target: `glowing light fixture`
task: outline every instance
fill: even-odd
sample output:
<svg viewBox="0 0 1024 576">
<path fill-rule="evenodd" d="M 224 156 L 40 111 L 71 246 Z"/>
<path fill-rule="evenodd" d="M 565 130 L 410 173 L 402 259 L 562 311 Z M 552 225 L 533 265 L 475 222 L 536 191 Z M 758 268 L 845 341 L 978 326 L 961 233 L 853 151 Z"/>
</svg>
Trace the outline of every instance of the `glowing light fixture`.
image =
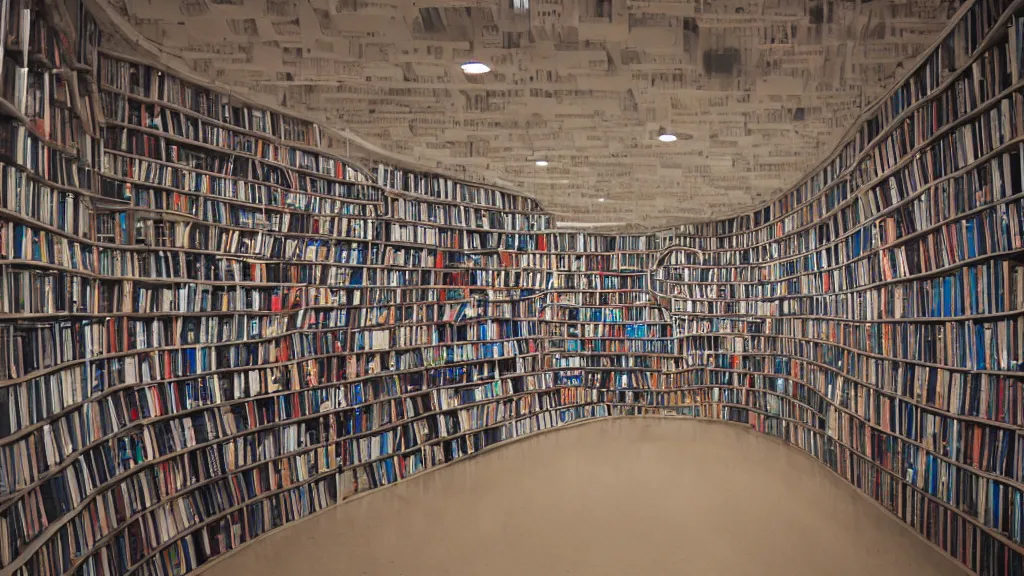
<svg viewBox="0 0 1024 576">
<path fill-rule="evenodd" d="M 462 70 L 467 74 L 474 75 L 486 73 L 490 71 L 490 67 L 478 61 L 470 61 L 461 65 Z"/>
<path fill-rule="evenodd" d="M 670 133 L 662 126 L 659 130 L 658 140 L 662 142 L 673 142 L 677 140 L 677 138 L 674 134 Z"/>
<path fill-rule="evenodd" d="M 544 160 L 538 160 L 535 162 L 537 166 L 541 167 L 545 167 L 549 165 L 548 161 Z"/>
<path fill-rule="evenodd" d="M 605 198 L 598 198 L 598 202 L 604 202 L 605 200 Z"/>
</svg>

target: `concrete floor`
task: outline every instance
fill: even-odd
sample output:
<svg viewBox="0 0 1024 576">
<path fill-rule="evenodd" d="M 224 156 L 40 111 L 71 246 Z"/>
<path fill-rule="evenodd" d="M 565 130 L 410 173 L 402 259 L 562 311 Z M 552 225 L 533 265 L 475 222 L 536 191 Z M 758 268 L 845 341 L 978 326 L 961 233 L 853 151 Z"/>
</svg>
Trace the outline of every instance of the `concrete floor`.
<svg viewBox="0 0 1024 576">
<path fill-rule="evenodd" d="M 821 465 L 793 449 L 738 426 L 709 422 L 661 419 L 618 419 L 600 421 L 527 439 L 350 502 L 271 535 L 208 567 L 204 576 L 427 576 L 622 575 L 963 576 L 964 571 Z"/>
</svg>

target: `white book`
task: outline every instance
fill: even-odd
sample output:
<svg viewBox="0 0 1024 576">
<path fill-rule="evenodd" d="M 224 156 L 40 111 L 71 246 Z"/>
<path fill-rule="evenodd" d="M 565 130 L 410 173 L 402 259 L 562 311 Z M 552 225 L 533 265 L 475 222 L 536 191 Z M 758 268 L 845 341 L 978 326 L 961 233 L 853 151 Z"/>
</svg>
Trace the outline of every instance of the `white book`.
<svg viewBox="0 0 1024 576">
<path fill-rule="evenodd" d="M 19 47 L 22 53 L 22 68 L 28 68 L 28 56 L 29 38 L 31 23 L 31 10 L 27 8 L 22 10 L 22 15 L 19 23 L 20 25 L 20 45 Z"/>
<path fill-rule="evenodd" d="M 47 465 L 52 467 L 57 464 L 55 439 L 53 434 L 52 425 L 46 424 L 42 428 L 44 449 Z"/>
</svg>

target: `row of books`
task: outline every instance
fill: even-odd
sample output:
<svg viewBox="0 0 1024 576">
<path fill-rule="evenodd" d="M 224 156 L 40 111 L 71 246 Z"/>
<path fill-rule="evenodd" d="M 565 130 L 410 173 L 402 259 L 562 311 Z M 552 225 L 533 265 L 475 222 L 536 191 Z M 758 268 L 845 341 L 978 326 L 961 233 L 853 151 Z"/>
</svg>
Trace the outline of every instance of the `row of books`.
<svg viewBox="0 0 1024 576">
<path fill-rule="evenodd" d="M 302 146 L 293 150 L 309 152 L 320 147 L 324 142 L 322 131 L 318 125 L 272 111 L 238 103 L 227 95 L 144 64 L 129 61 L 104 53 L 99 60 L 98 78 L 101 88 L 106 94 L 140 98 L 138 102 L 164 105 L 193 113 L 205 120 Z M 343 172 L 332 166 L 332 171 L 347 179 L 362 179 L 361 175 L 350 167 Z"/>
<path fill-rule="evenodd" d="M 903 360 L 959 368 L 996 371 L 1023 371 L 1024 367 L 1018 353 L 1024 340 L 1024 325 L 1020 316 L 996 320 L 982 319 L 965 322 L 921 323 L 891 323 L 862 325 L 845 323 L 841 320 L 824 319 L 787 319 L 773 321 L 773 334 L 768 339 L 798 339 L 815 346 L 817 342 L 829 342 L 850 350 L 895 360 Z"/>
<path fill-rule="evenodd" d="M 230 123 L 204 121 L 179 109 L 140 102 L 129 95 L 102 89 L 100 100 L 108 128 L 107 143 L 121 142 L 123 150 L 149 157 L 158 155 L 165 146 L 181 146 L 192 151 L 202 149 L 236 157 L 247 157 L 300 171 L 335 179 L 365 182 L 365 178 L 352 166 L 331 155 L 324 155 L 312 148 L 291 146 L 274 137 L 269 137 L 259 132 L 236 128 Z M 128 63 L 118 62 L 115 67 Z M 168 144 L 172 140 L 178 144 Z"/>
<path fill-rule="evenodd" d="M 576 292 L 563 289 L 556 289 L 557 291 L 550 296 L 559 304 L 566 304 L 583 307 L 612 307 L 635 306 L 649 306 L 653 300 L 651 294 L 645 290 L 637 289 L 629 289 L 617 290 L 609 289 L 598 291 L 589 290 Z"/>
<path fill-rule="evenodd" d="M 386 228 L 388 235 L 388 240 L 392 242 L 419 245 L 431 245 L 454 250 L 507 250 L 518 251 L 541 250 L 544 236 L 524 232 L 508 233 L 488 232 L 454 228 L 444 228 L 419 224 L 403 223 L 392 221 Z"/>
<path fill-rule="evenodd" d="M 669 340 L 653 340 L 584 339 L 566 338 L 559 338 L 548 335 L 546 342 L 546 351 L 550 353 L 556 351 L 564 353 L 580 352 L 590 354 L 604 353 L 613 354 L 633 353 L 638 354 L 657 354 L 672 355 L 675 351 L 675 344 Z"/>
<path fill-rule="evenodd" d="M 221 262 L 214 265 L 216 271 L 230 269 L 228 262 L 249 262 L 250 258 L 267 263 L 283 263 L 291 261 L 324 262 L 346 265 L 367 264 L 368 249 L 364 241 L 331 237 L 280 236 L 264 231 L 229 230 L 221 233 L 217 243 L 201 244 L 202 239 L 212 236 L 197 226 L 194 234 L 185 234 L 193 228 L 182 222 L 162 222 L 161 237 L 181 239 L 184 246 L 155 246 L 150 250 L 135 246 L 109 247 L 102 245 L 96 248 L 48 230 L 27 225 L 5 223 L 0 245 L 0 258 L 25 260 L 54 265 L 65 270 L 78 270 L 111 276 L 179 278 L 190 278 L 196 280 L 218 280 L 227 274 L 212 271 L 212 277 L 195 269 L 208 266 L 189 266 L 182 270 L 177 262 L 212 256 L 220 256 Z M 127 224 L 121 221 L 111 228 L 124 228 Z M 156 230 L 151 228 L 150 238 L 156 238 Z M 143 227 L 143 239 L 147 229 Z"/>
<path fill-rule="evenodd" d="M 931 228 L 928 233 L 904 236 L 900 244 L 872 252 L 850 262 L 824 271 L 767 281 L 747 288 L 752 298 L 771 298 L 775 297 L 806 298 L 810 296 L 860 290 L 897 281 L 911 280 L 917 276 L 950 270 L 956 266 L 969 264 L 978 259 L 1016 254 L 1024 248 L 1024 210 L 1020 200 L 1000 204 L 954 222 Z M 675 283 L 672 289 L 685 290 L 681 284 Z"/>
<path fill-rule="evenodd" d="M 495 208 L 509 212 L 536 213 L 541 212 L 539 204 L 534 200 L 521 195 L 496 190 L 490 187 L 461 182 L 441 175 L 420 173 L 378 163 L 376 170 L 376 182 L 382 186 L 431 198 L 465 204 Z"/>
<path fill-rule="evenodd" d="M 365 234 L 349 234 L 349 229 L 360 231 L 364 230 L 373 231 L 377 208 L 371 204 L 356 204 L 340 200 L 317 197 L 309 197 L 305 207 L 301 208 L 295 207 L 268 211 L 265 206 L 259 207 L 233 205 L 225 202 L 180 195 L 170 195 L 165 191 L 136 187 L 133 191 L 137 197 L 135 205 L 140 208 L 150 208 L 164 212 L 165 216 L 172 218 L 179 214 L 191 216 L 206 223 L 244 229 L 259 229 L 270 230 L 285 234 L 295 234 L 361 237 Z"/>
<path fill-rule="evenodd" d="M 0 95 L 18 114 L 27 120 L 27 126 L 36 134 L 57 147 L 74 151 L 77 147 L 82 122 L 72 108 L 73 98 L 71 86 L 65 77 L 67 75 L 74 79 L 73 72 L 60 70 L 52 72 L 47 70 L 41 71 L 30 68 L 16 66 L 8 58 L 3 67 L 2 87 Z"/>
<path fill-rule="evenodd" d="M 767 390 L 767 394 L 789 396 L 825 417 L 830 434 L 834 436 L 844 430 L 887 432 L 899 436 L 900 440 L 913 443 L 915 452 L 921 448 L 948 460 L 1007 479 L 1019 482 L 1024 478 L 1024 468 L 1019 451 L 1024 442 L 1015 429 L 959 420 L 901 398 L 843 378 L 829 378 L 823 396 L 817 388 L 788 375 L 774 376 L 770 374 L 723 368 L 688 372 L 680 385 L 683 389 L 649 390 L 633 390 L 618 392 L 620 399 L 658 405 L 724 401 L 735 404 L 749 404 L 750 393 Z"/>
<path fill-rule="evenodd" d="M 211 419 L 207 417 L 200 436 L 199 429 L 194 427 L 205 420 L 196 420 L 195 415 L 182 421 L 183 423 L 192 425 L 188 429 L 193 431 L 186 435 L 192 438 L 207 438 L 212 431 L 223 429 L 224 431 L 214 433 L 213 436 L 222 436 L 226 434 L 236 434 L 239 427 L 243 427 L 241 422 L 258 417 L 250 414 L 247 418 L 243 417 L 238 426 L 227 426 L 233 421 L 228 419 L 220 423 L 218 418 Z M 144 440 L 139 438 L 138 434 L 133 434 L 130 445 L 131 458 L 141 462 L 145 460 L 144 454 L 155 449 L 151 446 L 151 440 L 147 429 Z M 360 416 L 360 411 L 358 407 L 354 413 L 350 413 L 343 422 L 336 427 L 340 430 L 344 430 L 349 433 L 365 430 L 366 420 Z M 57 451 L 57 447 L 51 445 L 53 440 L 53 436 L 47 436 L 46 454 L 49 462 L 53 466 L 52 454 Z M 265 424 L 268 417 L 266 413 L 261 412 L 258 416 L 260 424 Z M 160 453 L 166 453 L 170 448 L 157 444 L 162 447 L 156 449 Z M 231 409 L 235 412 L 245 408 L 237 406 Z M 179 437 L 182 432 L 173 432 L 173 437 Z M 169 440 L 166 436 L 160 439 L 165 443 Z M 18 456 L 18 452 L 15 448 L 14 456 Z M 20 462 L 20 459 L 15 459 L 11 462 Z M 353 426 L 353 423 L 360 424 L 360 426 Z M 180 439 L 173 442 L 180 444 Z M 118 443 L 119 447 L 125 443 Z M 127 443 L 124 448 L 129 449 Z M 311 414 L 316 414 L 315 409 Z M 240 417 L 236 412 L 235 417 Z M 215 428 L 209 428 L 215 424 Z M 29 452 L 29 458 L 33 457 Z"/>
<path fill-rule="evenodd" d="M 856 158 L 867 150 L 881 132 L 891 126 L 908 108 L 928 99 L 939 88 L 946 85 L 950 74 L 955 71 L 966 72 L 968 62 L 991 35 L 1005 34 L 1005 29 L 996 23 L 1010 23 L 1011 14 L 1003 12 L 1013 4 L 1010 0 L 1001 0 L 997 2 L 982 2 L 973 4 L 965 10 L 947 35 L 941 40 L 939 48 L 923 58 L 921 64 L 894 88 L 890 97 L 874 109 L 873 113 L 860 121 L 861 129 L 856 137 L 846 143 L 832 155 L 832 160 L 816 171 L 805 181 L 763 208 L 750 214 L 706 224 L 689 224 L 677 227 L 671 235 L 677 237 L 718 237 L 744 233 L 770 225 L 781 224 L 786 217 L 821 196 L 825 192 L 857 163 Z M 805 224 L 829 212 L 838 202 L 832 200 L 827 208 L 810 214 Z"/>
<path fill-rule="evenodd" d="M 544 315 L 544 321 L 557 321 L 607 323 L 667 322 L 667 317 L 661 309 L 650 306 L 579 307 L 567 305 L 555 305 L 545 308 Z"/>
<path fill-rule="evenodd" d="M 655 281 L 655 289 L 659 296 L 676 299 L 677 311 L 704 314 L 722 313 L 727 305 L 735 312 L 761 316 L 828 316 L 867 321 L 937 319 L 1014 313 L 1024 309 L 1024 269 L 1015 261 L 995 258 L 976 265 L 957 268 L 955 272 L 935 278 L 884 284 L 863 290 L 840 293 L 830 291 L 823 294 L 773 300 L 761 299 L 764 295 L 752 287 L 728 283 L 683 283 L 675 279 L 673 271 L 665 274 L 673 280 L 665 282 Z M 693 301 L 696 299 L 711 300 L 707 302 Z"/>
<path fill-rule="evenodd" d="M 870 177 L 865 177 L 864 182 L 853 181 L 855 189 L 883 174 L 887 174 L 914 154 L 924 152 L 934 147 L 931 142 L 938 138 L 946 140 L 956 135 L 956 140 L 970 160 L 972 151 L 977 157 L 1024 132 L 1022 98 L 1020 92 L 1013 92 L 1001 98 L 1003 91 L 1012 88 L 1009 83 L 999 83 L 996 77 L 997 82 L 982 90 L 982 104 L 973 106 L 968 110 L 965 105 L 962 112 L 953 108 L 951 99 L 960 99 L 959 94 L 946 92 L 953 98 L 931 100 L 928 107 L 920 108 L 874 148 L 872 156 L 873 170 Z M 969 78 L 965 78 L 955 85 L 958 93 Z M 972 121 L 958 124 L 966 117 L 971 117 Z"/>
<path fill-rule="evenodd" d="M 836 266 L 846 258 L 860 256 L 881 245 L 883 232 L 897 217 L 919 222 L 956 221 L 958 215 L 1013 197 L 1021 182 L 1021 144 L 1015 144 L 1001 149 L 991 160 L 975 164 L 970 171 L 937 181 L 922 191 L 911 186 L 910 173 L 904 170 L 893 174 L 884 182 L 870 189 L 863 198 L 857 197 L 834 218 L 820 223 L 803 234 L 787 237 L 784 242 L 762 244 L 755 249 L 726 249 L 715 252 L 703 252 L 692 249 L 670 247 L 664 259 L 664 265 L 680 268 L 677 273 L 693 275 L 715 274 L 717 278 L 749 282 L 769 278 L 778 279 Z M 877 221 L 874 227 L 862 231 L 861 226 L 873 218 Z M 874 218 L 882 212 L 892 215 L 884 219 Z M 770 262 L 771 266 L 754 266 L 759 262 Z M 720 266 L 729 266 L 726 270 L 718 271 Z"/>
<path fill-rule="evenodd" d="M 963 183 L 966 177 L 973 185 L 967 186 L 992 195 L 992 190 L 984 190 L 981 183 L 988 183 L 1000 199 L 1020 188 L 1012 184 L 1020 182 L 1018 145 L 1014 138 L 1021 133 L 1022 97 L 1018 91 L 989 103 L 993 108 L 973 121 L 956 127 L 951 133 L 921 149 L 904 144 L 905 154 L 897 154 L 891 147 L 885 161 L 881 155 L 876 157 L 876 163 L 887 165 L 879 171 L 887 177 L 860 194 L 849 195 L 850 187 L 844 182 L 837 183 L 835 191 L 841 202 L 830 202 L 831 209 L 812 212 L 807 208 L 799 214 L 787 217 L 786 223 L 758 229 L 756 234 L 743 236 L 705 237 L 673 236 L 675 242 L 680 242 L 689 247 L 706 251 L 726 251 L 734 256 L 748 254 L 797 255 L 807 250 L 808 243 L 816 247 L 855 230 L 897 203 L 921 193 L 930 182 L 934 186 L 948 186 L 949 180 L 936 179 L 955 170 L 940 170 L 964 162 L 964 158 L 979 158 L 999 149 L 1011 158 L 997 158 L 953 179 L 953 183 Z M 967 193 L 956 194 L 957 202 L 980 202 L 982 198 L 973 198 Z M 911 156 L 915 157 L 913 162 L 897 161 Z M 757 261 L 755 255 L 743 262 Z M 975 117 L 967 116 L 964 122 Z"/>
<path fill-rule="evenodd" d="M 32 179 L 21 169 L 15 166 L 0 163 L 0 193 L 3 209 L 10 213 L 31 219 L 41 224 L 86 240 L 91 239 L 91 205 L 87 198 L 48 185 L 43 181 Z"/>
<path fill-rule="evenodd" d="M 872 373 L 876 366 L 888 362 L 932 366 L 953 371 L 975 371 L 1000 374 L 1020 372 L 1020 365 L 1010 346 L 1020 341 L 1019 324 L 1015 321 L 990 325 L 979 330 L 970 329 L 970 339 L 966 338 L 967 331 L 954 327 L 948 333 L 953 340 L 959 334 L 964 337 L 962 342 L 947 343 L 930 341 L 926 338 L 946 334 L 949 327 L 933 327 L 914 333 L 896 331 L 875 333 L 870 337 L 852 341 L 859 346 L 851 346 L 837 343 L 839 332 L 832 331 L 830 339 L 814 338 L 826 335 L 827 330 L 802 336 L 772 335 L 748 335 L 732 334 L 712 336 L 699 335 L 677 341 L 680 354 L 689 355 L 720 352 L 722 344 L 734 339 L 740 340 L 746 350 L 790 355 L 837 369 L 858 380 L 871 382 Z M 891 341 L 893 337 L 914 338 L 912 343 Z M 916 358 L 909 352 L 919 350 L 930 360 Z"/>
<path fill-rule="evenodd" d="M 320 378 L 317 364 L 308 364 L 300 371 L 297 365 L 271 373 L 252 371 L 220 375 L 216 374 L 172 382 L 150 381 L 132 384 L 130 372 L 109 383 L 98 377 L 92 387 L 83 387 L 84 371 L 63 371 L 43 380 L 6 387 L 0 397 L 0 409 L 9 418 L 0 429 L 0 443 L 14 432 L 19 438 L 31 432 L 32 439 L 21 443 L 26 449 L 59 439 L 65 453 L 123 429 L 129 423 L 245 398 L 260 397 L 272 399 L 284 413 L 312 414 L 399 395 L 399 380 L 391 378 L 349 383 L 332 387 Z M 504 383 L 517 393 L 551 387 L 551 379 L 528 378 Z M 449 386 L 471 386 L 484 379 L 445 385 Z M 290 392 L 316 383 L 318 388 L 304 392 Z M 414 413 L 407 396 L 404 411 Z M 411 394 L 423 393 L 422 387 L 407 392 Z M 12 449 L 16 454 L 20 448 L 15 445 Z"/>
<path fill-rule="evenodd" d="M 673 355 L 659 354 L 632 354 L 627 353 L 613 354 L 597 354 L 575 353 L 563 354 L 544 354 L 543 363 L 545 369 L 586 368 L 594 370 L 607 370 L 622 376 L 624 380 L 629 378 L 627 373 L 631 370 L 657 372 L 675 371 L 681 369 L 680 360 Z"/>
<path fill-rule="evenodd" d="M 322 311 L 317 308 L 343 308 L 349 297 L 344 289 L 307 286 L 286 288 L 258 288 L 186 283 L 173 287 L 150 287 L 129 281 L 99 281 L 62 272 L 4 268 L 0 280 L 0 292 L 8 297 L 0 304 L 0 314 L 66 314 L 89 315 L 170 313 L 191 314 L 195 311 L 206 314 L 220 312 L 221 316 L 265 312 L 294 312 L 271 320 L 286 330 L 323 326 L 327 318 L 345 314 L 347 310 Z"/>
<path fill-rule="evenodd" d="M 351 327 L 351 344 L 353 352 L 364 349 L 373 350 L 421 346 L 430 346 L 447 343 L 504 340 L 538 336 L 538 323 L 527 320 L 501 320 L 488 317 L 460 324 L 449 324 L 417 323 L 390 325 L 367 329 L 357 325 Z"/>
<path fill-rule="evenodd" d="M 926 156 L 921 157 L 874 188 L 866 197 L 871 208 L 858 198 L 833 218 L 797 234 L 760 245 L 755 249 L 722 250 L 707 252 L 676 250 L 670 254 L 668 263 L 678 265 L 755 267 L 775 281 L 803 273 L 828 269 L 899 243 L 903 238 L 939 225 L 960 222 L 965 214 L 971 214 L 986 206 L 997 207 L 1015 199 L 1024 167 L 1021 161 L 1021 144 L 1014 142 L 1000 147 L 982 163 L 973 165 L 964 173 L 951 178 L 937 180 L 932 176 L 933 185 L 925 186 L 927 174 L 935 174 L 934 168 L 919 169 Z M 1008 220 L 1006 226 L 1020 226 Z M 754 272 L 752 277 L 761 278 Z"/>
<path fill-rule="evenodd" d="M 103 153 L 103 195 L 110 198 L 130 199 L 133 191 L 140 183 L 144 189 L 169 191 L 179 195 L 208 197 L 215 196 L 222 201 L 236 204 L 265 206 L 269 209 L 280 208 L 304 210 L 311 210 L 316 198 L 327 200 L 341 198 L 356 202 L 378 202 L 381 197 L 380 192 L 372 187 L 362 184 L 334 180 L 256 164 L 252 161 L 199 157 L 190 158 L 190 162 L 167 161 L 150 157 L 140 157 L 108 146 Z"/>
<path fill-rule="evenodd" d="M 178 249 L 260 256 L 276 260 L 283 254 L 287 254 L 289 259 L 295 258 L 296 248 L 322 254 L 324 250 L 334 251 L 333 246 L 350 245 L 347 241 L 374 240 L 375 228 L 363 218 L 327 217 L 314 219 L 280 218 L 273 216 L 268 221 L 259 217 L 254 226 L 223 226 L 192 221 L 158 220 L 145 217 L 131 218 L 123 225 L 131 233 L 121 243 L 152 248 Z M 293 230 L 281 229 L 287 226 Z"/>
<path fill-rule="evenodd" d="M 475 252 L 469 253 L 435 248 L 431 249 L 414 243 L 388 245 L 384 263 L 402 266 L 445 267 L 457 267 L 510 268 L 556 270 L 566 273 L 591 274 L 606 276 L 641 276 L 648 271 L 658 254 L 651 252 L 619 253 L 594 253 L 553 252 L 548 249 L 548 242 L 555 242 L 561 233 L 548 232 L 544 234 L 536 234 L 534 244 L 539 252 L 517 247 L 521 242 L 519 235 L 512 234 L 515 246 L 494 248 L 488 252 Z M 428 227 L 435 231 L 440 228 Z M 402 228 L 409 231 L 414 228 Z M 501 237 L 493 234 L 489 237 Z"/>
<path fill-rule="evenodd" d="M 363 467 L 354 472 L 346 472 L 340 476 L 339 483 L 343 494 L 372 489 L 391 483 L 423 469 L 425 460 L 431 466 L 481 450 L 492 444 L 583 418 L 593 418 L 607 415 L 607 409 L 602 407 L 583 407 L 544 414 L 479 432 L 451 446 L 448 452 L 423 449 L 422 453 L 416 452 L 403 456 L 399 456 Z M 155 561 L 146 567 L 154 574 L 173 574 L 182 561 L 172 562 L 169 554 L 167 560 Z M 209 533 L 245 534 L 247 539 L 253 536 L 244 528 L 230 528 L 230 524 L 226 523 Z M 173 554 L 174 558 L 180 558 L 183 549 L 178 548 Z"/>
<path fill-rule="evenodd" d="M 642 340 L 673 339 L 679 336 L 675 332 L 679 326 L 660 323 L 633 323 L 629 324 L 619 323 L 589 323 L 559 324 L 547 323 L 544 327 L 548 336 L 569 336 L 582 338 L 609 339 L 622 341 L 638 339 Z"/>
<path fill-rule="evenodd" d="M 73 157 L 56 145 L 39 137 L 18 121 L 8 118 L 0 118 L 0 157 L 7 163 L 11 163 L 20 167 L 33 177 L 39 178 L 49 184 L 66 188 L 79 189 L 81 181 L 87 181 Z"/>
<path fill-rule="evenodd" d="M 908 399 L 921 405 L 938 408 L 950 414 L 983 419 L 994 424 L 1002 423 L 1016 425 L 1022 421 L 1022 412 L 1014 402 L 1019 398 L 1022 382 L 1012 375 L 964 371 L 910 362 L 891 361 L 819 344 L 803 346 L 791 339 L 774 340 L 772 348 L 757 343 L 755 338 L 740 338 L 742 345 L 750 344 L 751 351 L 721 352 L 722 345 L 713 341 L 726 337 L 707 337 L 704 342 L 695 339 L 687 340 L 688 346 L 680 345 L 680 355 L 698 357 L 693 366 L 712 367 L 787 374 L 811 384 L 824 393 L 836 386 L 838 379 L 845 379 L 858 386 L 869 386 L 878 391 Z M 781 355 L 800 348 L 808 348 L 805 354 L 788 359 Z M 675 378 L 666 384 L 671 387 L 681 386 L 680 380 Z"/>
<path fill-rule="evenodd" d="M 485 230 L 524 231 L 546 232 L 552 228 L 550 217 L 540 213 L 535 214 L 483 209 L 472 205 L 462 205 L 439 202 L 428 202 L 408 197 L 391 195 L 389 199 L 389 207 L 388 216 L 397 220 L 405 220 L 457 227 L 466 227 Z"/>
<path fill-rule="evenodd" d="M 352 311 L 353 327 L 369 329 L 378 326 L 393 327 L 410 324 L 458 324 L 504 320 L 515 320 L 535 317 L 540 309 L 539 299 L 528 299 L 500 302 L 485 299 L 447 303 L 408 303 L 399 305 L 391 304 L 360 308 Z"/>
<path fill-rule="evenodd" d="M 274 467 L 243 465 L 238 474 L 220 479 L 218 461 L 229 461 L 227 454 L 205 448 L 200 451 L 204 468 L 194 470 L 209 480 L 185 491 L 170 502 L 152 496 L 167 491 L 167 482 L 158 480 L 157 474 L 163 475 L 174 469 L 163 465 L 135 474 L 133 493 L 140 497 L 129 502 L 120 498 L 120 492 L 106 492 L 91 501 L 103 504 L 86 508 L 86 513 L 93 512 L 95 516 L 63 525 L 63 537 L 50 538 L 44 548 L 35 552 L 29 566 L 44 567 L 50 559 L 63 559 L 65 571 L 91 549 L 96 541 L 105 538 L 113 528 L 130 535 L 136 525 L 147 550 L 153 550 L 181 531 L 248 500 L 257 499 L 332 470 L 330 450 L 320 448 L 283 459 L 274 456 Z M 586 405 L 591 394 L 561 394 L 547 399 L 558 399 L 503 418 L 494 412 L 459 411 L 459 421 L 439 420 L 439 426 L 445 427 L 457 423 L 466 431 L 494 427 L 498 422 L 511 421 L 500 426 L 503 433 L 520 433 L 531 428 L 552 426 L 596 413 Z M 352 459 L 354 466 L 361 462 L 377 460 L 399 449 L 387 437 L 371 436 L 359 440 L 340 443 L 338 451 L 342 460 Z M 474 451 L 482 448 L 477 434 L 470 443 L 462 433 L 460 439 L 448 439 L 445 450 Z M 283 442 L 273 453 L 287 454 L 304 444 L 293 427 L 292 440 Z M 123 527 L 124 518 L 131 518 L 127 528 Z M 536 411 L 537 417 L 521 417 Z M 236 444 L 223 444 L 224 450 Z M 139 515 L 145 509 L 153 512 Z M 185 478 L 177 476 L 179 484 Z M 2 527 L 11 529 L 9 522 Z"/>
<path fill-rule="evenodd" d="M 238 370 L 267 363 L 294 363 L 305 357 L 345 355 L 353 373 L 376 373 L 388 366 L 395 370 L 533 353 L 535 328 L 527 326 L 528 333 L 498 339 L 480 326 L 474 332 L 483 339 L 425 345 L 413 344 L 400 348 L 393 346 L 382 348 L 367 346 L 365 336 L 352 335 L 353 341 L 348 345 L 349 326 L 303 327 L 290 331 L 281 330 L 288 322 L 272 316 L 262 316 L 243 325 L 229 319 L 222 321 L 208 317 L 184 321 L 158 318 L 142 320 L 120 317 L 97 320 L 71 320 L 25 325 L 5 325 L 0 328 L 0 338 L 9 347 L 0 353 L 6 374 L 10 378 L 29 378 L 48 373 L 65 364 L 80 363 L 96 355 L 111 356 L 135 355 L 139 361 L 133 367 L 140 378 L 178 379 L 200 374 Z M 325 319 L 345 324 L 343 315 L 325 313 Z M 386 355 L 374 352 L 387 349 Z"/>
</svg>

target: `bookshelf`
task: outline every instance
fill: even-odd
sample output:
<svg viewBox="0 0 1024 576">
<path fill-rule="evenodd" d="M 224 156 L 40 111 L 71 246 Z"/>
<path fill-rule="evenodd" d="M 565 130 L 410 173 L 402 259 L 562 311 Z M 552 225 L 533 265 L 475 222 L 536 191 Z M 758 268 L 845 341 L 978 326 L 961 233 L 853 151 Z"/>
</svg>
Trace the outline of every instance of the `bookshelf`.
<svg viewBox="0 0 1024 576">
<path fill-rule="evenodd" d="M 0 559 L 0 576 L 183 574 L 293 522 L 350 498 L 540 430 L 611 415 L 670 415 L 741 422 L 805 451 L 882 505 L 970 571 L 988 575 L 1024 575 L 1024 118 L 1022 67 L 1024 2 L 1005 0 L 967 4 L 934 47 L 884 99 L 870 108 L 831 157 L 792 190 L 751 214 L 639 236 L 557 231 L 536 199 L 383 163 L 365 168 L 322 150 L 326 133 L 319 125 L 192 82 L 137 58 L 105 51 L 99 28 L 82 4 L 68 2 L 75 33 L 56 29 L 48 1 L 0 1 L 4 51 L 0 127 Z"/>
<path fill-rule="evenodd" d="M 832 159 L 795 189 L 753 214 L 713 223 L 683 226 L 653 235 L 660 253 L 650 274 L 652 296 L 672 313 L 685 363 L 671 391 L 640 394 L 642 404 L 656 404 L 667 395 L 682 414 L 699 407 L 717 417 L 740 421 L 808 452 L 888 509 L 970 571 L 982 574 L 1023 574 L 1021 392 L 1024 376 L 1021 353 L 1024 246 L 1021 241 L 1022 140 L 1020 66 L 1021 8 L 1018 3 L 985 2 L 968 5 L 935 48 L 865 119 Z M 627 413 L 646 413 L 653 408 L 630 406 Z"/>
</svg>

